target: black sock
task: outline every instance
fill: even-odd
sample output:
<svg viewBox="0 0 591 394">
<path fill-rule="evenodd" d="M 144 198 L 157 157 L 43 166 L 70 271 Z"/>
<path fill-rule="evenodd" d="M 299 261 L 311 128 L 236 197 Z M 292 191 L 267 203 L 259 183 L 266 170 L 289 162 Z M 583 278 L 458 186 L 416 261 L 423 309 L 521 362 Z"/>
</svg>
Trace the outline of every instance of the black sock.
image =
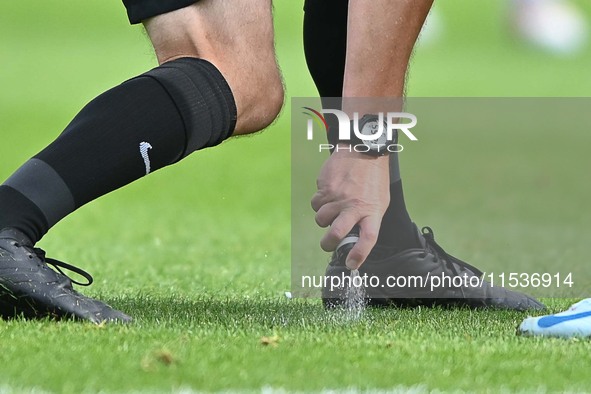
<svg viewBox="0 0 591 394">
<path fill-rule="evenodd" d="M 236 121 L 236 108 L 231 91 L 221 73 L 210 63 L 201 59 L 183 58 L 165 64 L 126 82 L 102 94 L 85 106 L 55 141 L 15 172 L 0 188 L 0 228 L 13 227 L 23 232 L 35 243 L 57 222 L 84 204 L 161 168 L 174 163 L 196 150 L 219 144 L 231 135 Z"/>
<path fill-rule="evenodd" d="M 321 97 L 338 97 L 342 96 L 345 69 L 346 53 L 348 9 L 348 0 L 306 0 L 305 7 L 304 30 L 304 43 L 307 65 Z M 417 240 L 415 227 L 406 209 L 400 176 L 398 154 L 392 154 L 390 158 L 390 174 L 391 178 L 390 191 L 391 202 L 383 218 L 378 240 L 378 244 L 402 250 L 420 246 Z M 328 115 L 329 128 L 338 127 L 334 118 Z M 333 108 L 335 100 L 322 100 L 326 103 L 330 102 Z M 328 132 L 329 136 L 337 134 Z M 335 140 L 329 142 L 335 145 Z"/>
<path fill-rule="evenodd" d="M 343 88 L 346 56 L 348 9 L 348 0 L 306 0 L 305 5 L 304 30 L 303 31 L 305 55 L 308 68 L 321 97 L 341 97 Z"/>
<path fill-rule="evenodd" d="M 403 250 L 413 248 L 419 248 L 421 245 L 417 238 L 417 231 L 415 226 L 410 217 L 405 204 L 401 179 L 390 184 L 390 203 L 383 217 L 377 243 L 379 245 L 385 246 L 399 250 Z"/>
</svg>

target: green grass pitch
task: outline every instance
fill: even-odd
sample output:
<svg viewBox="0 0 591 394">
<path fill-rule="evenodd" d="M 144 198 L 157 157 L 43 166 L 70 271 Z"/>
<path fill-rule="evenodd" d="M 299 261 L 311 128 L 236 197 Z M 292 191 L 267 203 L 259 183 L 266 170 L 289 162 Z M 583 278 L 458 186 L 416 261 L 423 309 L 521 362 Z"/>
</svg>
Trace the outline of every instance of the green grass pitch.
<svg viewBox="0 0 591 394">
<path fill-rule="evenodd" d="M 318 300 L 286 300 L 283 295 L 290 285 L 290 134 L 288 105 L 279 121 L 260 135 L 227 142 L 92 203 L 59 224 L 40 244 L 50 255 L 81 266 L 93 273 L 97 282 L 85 293 L 102 298 L 136 318 L 131 326 L 96 326 L 70 322 L 0 322 L 0 392 L 78 392 L 307 391 L 334 390 L 369 391 L 582 391 L 590 389 L 591 341 L 540 339 L 515 337 L 515 328 L 525 314 L 495 311 L 393 310 L 368 311 L 360 321 L 346 323 L 325 312 Z M 106 89 L 157 64 L 142 29 L 128 26 L 119 0 L 0 1 L 0 179 L 5 179 L 21 164 L 53 140 L 82 105 Z M 476 265 L 490 265 L 499 259 L 515 258 L 531 263 L 561 255 L 583 262 L 588 254 L 591 187 L 588 180 L 590 135 L 547 136 L 572 148 L 553 149 L 547 156 L 555 161 L 548 186 L 551 211 L 530 203 L 540 199 L 537 188 L 519 183 L 520 173 L 511 173 L 505 182 L 455 171 L 465 158 L 459 153 L 446 155 L 443 161 L 435 147 L 403 157 L 403 167 L 407 198 L 415 221 L 435 227 L 443 246 Z M 503 1 L 458 0 L 439 3 L 446 25 L 445 35 L 434 45 L 417 50 L 409 79 L 409 96 L 587 96 L 591 94 L 591 51 L 573 58 L 552 58 L 512 41 L 506 32 Z M 302 0 L 276 1 L 277 47 L 289 97 L 316 95 L 305 66 L 301 41 Z M 494 159 L 490 152 L 472 151 L 473 171 L 483 164 L 477 158 Z M 568 307 L 572 300 L 547 299 L 552 310 Z M 580 2 L 591 19 L 591 6 Z M 529 157 L 526 148 L 522 161 L 541 159 Z"/>
</svg>

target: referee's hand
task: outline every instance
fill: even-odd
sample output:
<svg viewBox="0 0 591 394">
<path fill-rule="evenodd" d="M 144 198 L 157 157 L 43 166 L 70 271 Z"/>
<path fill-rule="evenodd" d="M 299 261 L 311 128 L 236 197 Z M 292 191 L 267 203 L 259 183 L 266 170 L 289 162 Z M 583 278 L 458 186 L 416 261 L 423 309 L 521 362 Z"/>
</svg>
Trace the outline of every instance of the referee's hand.
<svg viewBox="0 0 591 394">
<path fill-rule="evenodd" d="M 349 269 L 358 269 L 363 263 L 376 243 L 381 224 L 382 218 L 390 203 L 389 186 L 389 156 L 373 157 L 360 153 L 340 150 L 329 157 L 321 169 L 317 182 L 317 191 L 311 201 L 312 208 L 317 212 L 315 218 L 318 225 L 324 228 L 330 226 L 320 243 L 323 250 L 328 251 L 334 251 L 340 242 L 352 229 L 355 225 L 359 226 L 359 240 L 347 257 L 346 264 Z"/>
</svg>

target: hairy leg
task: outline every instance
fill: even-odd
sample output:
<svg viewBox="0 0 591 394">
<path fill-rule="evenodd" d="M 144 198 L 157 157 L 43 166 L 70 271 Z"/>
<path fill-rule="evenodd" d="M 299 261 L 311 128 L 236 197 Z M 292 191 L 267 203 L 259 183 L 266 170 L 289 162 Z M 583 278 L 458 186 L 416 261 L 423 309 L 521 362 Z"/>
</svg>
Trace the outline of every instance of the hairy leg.
<svg viewBox="0 0 591 394">
<path fill-rule="evenodd" d="M 402 97 L 404 93 L 405 80 L 409 61 L 417 38 L 432 4 L 433 0 L 374 0 L 370 1 L 360 0 L 350 0 L 349 7 L 347 50 L 347 58 L 345 72 L 343 97 Z"/>
<path fill-rule="evenodd" d="M 220 70 L 228 82 L 234 94 L 238 110 L 238 120 L 234 134 L 244 134 L 261 130 L 274 120 L 283 103 L 283 86 L 275 56 L 271 0 L 201 0 L 191 6 L 146 20 L 144 24 L 152 42 L 160 64 L 183 57 L 196 57 L 208 60 Z"/>
</svg>

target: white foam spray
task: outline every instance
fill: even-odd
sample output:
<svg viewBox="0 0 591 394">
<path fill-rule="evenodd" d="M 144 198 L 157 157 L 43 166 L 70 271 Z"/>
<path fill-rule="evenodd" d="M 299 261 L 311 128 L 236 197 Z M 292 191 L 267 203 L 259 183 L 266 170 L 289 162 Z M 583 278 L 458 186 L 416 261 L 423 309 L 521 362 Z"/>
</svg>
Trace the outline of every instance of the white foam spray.
<svg viewBox="0 0 591 394">
<path fill-rule="evenodd" d="M 357 320 L 361 318 L 365 309 L 365 290 L 358 270 L 351 270 L 351 278 L 350 285 L 345 290 L 344 310 L 346 319 L 349 320 Z"/>
</svg>

